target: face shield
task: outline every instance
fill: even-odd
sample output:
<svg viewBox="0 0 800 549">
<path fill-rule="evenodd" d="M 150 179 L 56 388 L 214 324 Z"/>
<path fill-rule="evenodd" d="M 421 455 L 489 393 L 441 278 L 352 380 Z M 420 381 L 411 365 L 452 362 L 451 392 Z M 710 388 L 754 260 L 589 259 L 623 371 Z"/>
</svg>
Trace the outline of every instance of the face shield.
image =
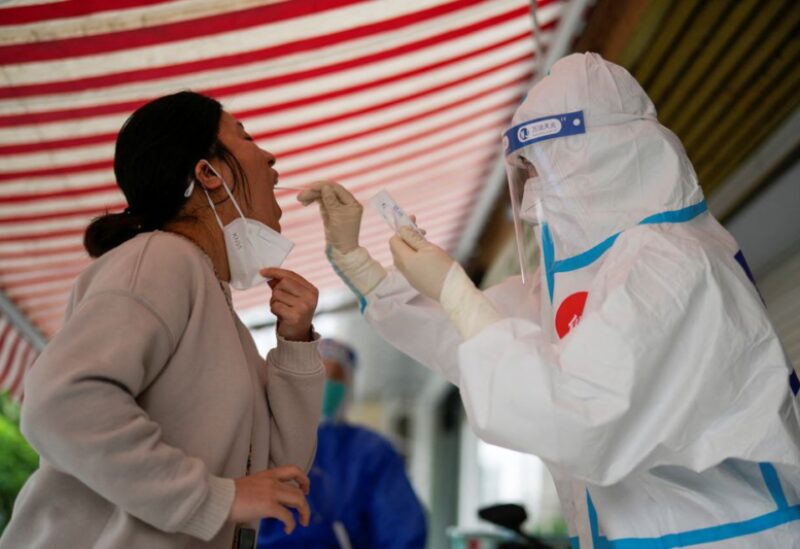
<svg viewBox="0 0 800 549">
<path fill-rule="evenodd" d="M 531 258 L 538 243 L 544 254 L 548 253 L 548 244 L 552 248 L 548 224 L 554 204 L 567 201 L 567 192 L 563 186 L 563 173 L 554 166 L 547 148 L 549 141 L 587 133 L 582 111 L 563 114 L 529 120 L 516 125 L 506 131 L 503 136 L 507 174 L 517 250 L 523 284 L 530 285 L 532 273 Z"/>
</svg>

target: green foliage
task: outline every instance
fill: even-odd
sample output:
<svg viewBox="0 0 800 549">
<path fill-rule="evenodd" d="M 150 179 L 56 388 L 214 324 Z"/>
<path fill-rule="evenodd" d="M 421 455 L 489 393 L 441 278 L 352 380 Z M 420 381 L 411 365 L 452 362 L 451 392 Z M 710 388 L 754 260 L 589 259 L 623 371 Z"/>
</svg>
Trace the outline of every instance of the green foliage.
<svg viewBox="0 0 800 549">
<path fill-rule="evenodd" d="M 38 466 L 38 456 L 25 440 L 19 429 L 20 408 L 6 393 L 0 393 L 0 534 L 3 531 L 9 519 L 15 498 L 24 483 L 30 475 Z"/>
<path fill-rule="evenodd" d="M 567 523 L 563 517 L 554 518 L 550 523 L 539 525 L 531 534 L 535 535 L 542 541 L 555 548 L 561 548 L 568 549 L 570 546 Z"/>
<path fill-rule="evenodd" d="M 543 533 L 553 536 L 557 536 L 568 537 L 568 529 L 566 521 L 563 517 L 558 517 L 560 518 L 555 519 L 545 528 L 543 528 Z"/>
</svg>

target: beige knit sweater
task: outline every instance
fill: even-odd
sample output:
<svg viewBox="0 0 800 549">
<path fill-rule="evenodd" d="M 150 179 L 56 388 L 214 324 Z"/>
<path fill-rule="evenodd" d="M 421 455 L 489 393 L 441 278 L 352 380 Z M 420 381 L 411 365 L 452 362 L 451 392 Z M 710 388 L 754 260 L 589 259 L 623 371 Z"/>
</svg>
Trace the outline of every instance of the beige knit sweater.
<svg viewBox="0 0 800 549">
<path fill-rule="evenodd" d="M 231 548 L 234 526 L 226 522 L 234 495 L 234 478 L 244 476 L 252 442 L 252 472 L 292 463 L 307 471 L 313 461 L 324 374 L 316 343 L 280 341 L 264 361 L 246 328 L 231 310 L 228 286 L 219 284 L 207 255 L 186 239 L 164 232 L 142 234 L 101 257 L 83 272 L 75 284 L 64 325 L 28 372 L 22 414 L 22 431 L 41 456 L 40 466 L 19 494 L 10 524 L 0 542 L 0 549 L 20 548 L 103 549 Z"/>
</svg>

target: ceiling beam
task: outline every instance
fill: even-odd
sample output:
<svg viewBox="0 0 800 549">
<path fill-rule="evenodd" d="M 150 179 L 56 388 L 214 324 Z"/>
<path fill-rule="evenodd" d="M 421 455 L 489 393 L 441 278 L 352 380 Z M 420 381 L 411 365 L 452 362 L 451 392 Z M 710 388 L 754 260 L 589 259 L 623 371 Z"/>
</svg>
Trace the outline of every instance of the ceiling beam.
<svg viewBox="0 0 800 549">
<path fill-rule="evenodd" d="M 466 224 L 454 253 L 455 259 L 461 263 L 465 263 L 471 258 L 492 214 L 494 208 L 506 185 L 505 158 L 498 138 L 499 154 Z M 553 63 L 570 52 L 569 48 L 583 20 L 584 15 L 591 0 L 571 0 L 568 5 L 555 32 L 555 37 L 546 51 L 542 52 L 538 34 L 535 29 L 539 29 L 535 0 L 531 0 L 531 12 L 533 35 L 533 56 L 534 70 L 532 79 L 528 86 L 528 90 L 539 79 L 548 72 Z M 544 64 L 540 65 L 543 53 L 545 53 Z"/>
<path fill-rule="evenodd" d="M 570 0 L 568 5 L 562 16 L 557 28 L 555 37 L 548 48 L 547 53 L 542 70 L 542 75 L 548 74 L 553 64 L 561 58 L 572 51 L 571 46 L 578 30 L 583 23 L 586 12 L 592 0 Z"/>
<path fill-rule="evenodd" d="M 0 311 L 8 318 L 11 323 L 33 346 L 37 352 L 41 352 L 47 344 L 47 340 L 41 333 L 7 296 L 4 292 L 0 291 Z"/>
<path fill-rule="evenodd" d="M 712 192 L 708 198 L 708 205 L 711 212 L 719 219 L 723 221 L 731 216 L 765 184 L 774 179 L 775 171 L 784 161 L 797 152 L 800 147 L 800 107 L 779 127 L 740 165 L 738 169 Z"/>
<path fill-rule="evenodd" d="M 598 0 L 592 11 L 592 15 L 585 28 L 575 45 L 575 51 L 598 53 L 606 59 L 612 61 L 616 60 L 633 33 L 644 9 L 649 2 L 645 1 L 623 0 Z"/>
</svg>

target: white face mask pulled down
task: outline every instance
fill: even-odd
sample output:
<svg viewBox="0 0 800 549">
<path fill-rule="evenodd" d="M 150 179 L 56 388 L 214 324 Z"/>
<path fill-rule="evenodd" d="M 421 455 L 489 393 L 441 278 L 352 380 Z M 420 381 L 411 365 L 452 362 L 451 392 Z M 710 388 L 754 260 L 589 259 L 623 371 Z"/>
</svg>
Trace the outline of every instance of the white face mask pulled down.
<svg viewBox="0 0 800 549">
<path fill-rule="evenodd" d="M 258 273 L 261 269 L 272 267 L 280 267 L 293 248 L 294 243 L 273 229 L 257 220 L 245 217 L 227 184 L 221 176 L 210 164 L 206 163 L 210 170 L 220 179 L 225 190 L 240 216 L 224 226 L 217 213 L 214 204 L 205 188 L 203 189 L 216 220 L 224 235 L 232 287 L 238 290 L 249 289 L 266 279 Z"/>
</svg>

